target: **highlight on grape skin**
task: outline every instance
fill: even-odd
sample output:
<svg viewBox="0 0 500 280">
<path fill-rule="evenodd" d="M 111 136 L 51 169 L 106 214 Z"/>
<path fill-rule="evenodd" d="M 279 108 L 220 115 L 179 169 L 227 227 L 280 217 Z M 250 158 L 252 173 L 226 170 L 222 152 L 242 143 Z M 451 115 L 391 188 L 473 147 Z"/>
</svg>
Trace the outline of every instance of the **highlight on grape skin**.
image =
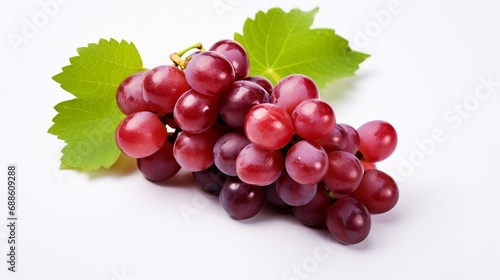
<svg viewBox="0 0 500 280">
<path fill-rule="evenodd" d="M 250 219 L 259 213 L 263 205 L 267 204 L 278 211 L 287 211 L 305 226 L 326 230 L 341 244 L 355 244 L 367 239 L 371 226 L 371 215 L 382 214 L 394 208 L 399 198 L 399 188 L 390 175 L 377 169 L 376 163 L 388 158 L 397 146 L 397 135 L 393 126 L 385 121 L 377 120 L 368 122 L 355 129 L 352 125 L 337 122 L 335 112 L 330 104 L 320 99 L 319 90 L 312 79 L 302 74 L 285 75 L 274 87 L 267 78 L 260 76 L 249 76 L 250 70 L 248 55 L 240 44 L 231 40 L 220 40 L 206 51 L 199 49 L 200 45 L 184 59 L 177 53 L 172 60 L 175 66 L 164 65 L 132 75 L 123 81 L 118 90 L 116 98 L 119 108 L 127 115 L 117 128 L 116 143 L 124 153 L 137 159 L 138 168 L 146 179 L 155 182 L 168 180 L 182 169 L 190 172 L 202 191 L 218 197 L 222 209 L 234 220 Z"/>
</svg>

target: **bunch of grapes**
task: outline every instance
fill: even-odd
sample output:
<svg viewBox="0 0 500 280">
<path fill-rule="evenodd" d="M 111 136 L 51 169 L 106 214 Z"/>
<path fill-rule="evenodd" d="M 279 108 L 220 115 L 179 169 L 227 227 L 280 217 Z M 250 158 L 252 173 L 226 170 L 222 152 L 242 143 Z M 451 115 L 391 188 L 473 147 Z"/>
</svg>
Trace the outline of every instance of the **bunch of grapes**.
<svg viewBox="0 0 500 280">
<path fill-rule="evenodd" d="M 370 121 L 356 129 L 347 124 L 337 123 L 334 111 L 328 103 L 320 99 L 319 91 L 313 80 L 303 74 L 293 74 L 283 78 L 274 86 L 265 77 L 249 75 L 249 60 L 245 49 L 234 40 L 220 40 L 206 50 L 198 44 L 171 56 L 174 65 L 163 65 L 131 75 L 120 84 L 116 97 L 119 108 L 127 115 L 119 125 L 116 132 L 116 143 L 123 153 L 137 159 L 138 168 L 149 181 L 163 181 L 173 176 L 182 168 L 192 173 L 195 180 L 204 191 L 219 197 L 220 204 L 230 217 L 237 220 L 252 218 L 266 202 L 277 208 L 289 209 L 301 223 L 311 227 L 326 227 L 335 239 L 344 244 L 357 244 L 367 237 L 371 227 L 370 215 L 387 212 L 396 205 L 399 193 L 396 182 L 387 174 L 377 169 L 375 164 L 387 158 L 396 149 L 397 135 L 394 127 L 384 121 Z M 193 49 L 185 58 L 181 58 L 185 53 Z"/>
</svg>

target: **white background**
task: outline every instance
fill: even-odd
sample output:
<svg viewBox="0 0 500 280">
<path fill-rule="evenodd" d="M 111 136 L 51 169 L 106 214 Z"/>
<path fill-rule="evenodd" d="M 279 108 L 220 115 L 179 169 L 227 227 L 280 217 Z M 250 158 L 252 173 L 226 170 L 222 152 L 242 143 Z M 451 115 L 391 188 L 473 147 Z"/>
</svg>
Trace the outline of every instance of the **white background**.
<svg viewBox="0 0 500 280">
<path fill-rule="evenodd" d="M 0 191 L 0 279 L 92 279 L 96 280 L 205 279 L 420 279 L 437 280 L 500 279 L 500 221 L 499 146 L 500 138 L 500 3 L 495 1 L 336 1 L 218 0 L 196 1 L 60 1 L 48 15 L 40 3 L 54 2 L 49 0 L 31 1 L 7 0 L 0 3 L 1 34 L 0 101 L 1 186 Z M 47 132 L 55 115 L 54 105 L 72 97 L 50 79 L 76 55 L 76 49 L 101 38 L 116 38 L 134 42 L 148 68 L 167 63 L 169 54 L 199 41 L 208 46 L 221 38 L 232 38 L 234 32 L 241 32 L 244 21 L 258 11 L 277 6 L 284 9 L 299 8 L 306 10 L 319 6 L 314 26 L 332 28 L 349 41 L 354 49 L 371 54 L 354 77 L 334 82 L 322 91 L 323 98 L 332 103 L 339 121 L 356 126 L 373 119 L 383 119 L 392 123 L 399 132 L 399 145 L 393 156 L 378 166 L 398 179 L 401 194 L 399 203 L 391 212 L 373 217 L 372 232 L 363 243 L 353 246 L 343 246 L 329 238 L 327 233 L 302 226 L 292 217 L 265 210 L 251 220 L 240 222 L 230 219 L 214 198 L 204 195 L 195 185 L 189 174 L 181 173 L 162 187 L 147 181 L 137 172 L 134 161 L 123 159 L 113 168 L 88 174 L 57 170 L 63 142 Z M 12 163 L 18 166 L 18 244 L 16 273 L 7 272 L 7 166 Z M 22 45 L 14 46 L 9 39 L 13 34 L 21 35 L 25 22 L 43 19 L 43 12 L 46 18 Z M 192 211 L 190 216 L 182 215 L 181 209 Z M 489 88 L 481 80 L 490 81 Z M 217 10 L 217 5 L 228 9 Z"/>
</svg>

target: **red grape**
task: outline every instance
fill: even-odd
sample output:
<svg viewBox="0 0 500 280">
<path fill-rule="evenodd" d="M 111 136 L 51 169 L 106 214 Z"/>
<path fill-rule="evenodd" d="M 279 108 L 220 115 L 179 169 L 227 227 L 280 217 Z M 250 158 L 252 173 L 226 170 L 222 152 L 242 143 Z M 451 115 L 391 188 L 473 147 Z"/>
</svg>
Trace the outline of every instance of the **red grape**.
<svg viewBox="0 0 500 280">
<path fill-rule="evenodd" d="M 393 126 L 387 122 L 376 120 L 375 121 L 371 121 L 364 124 L 357 129 L 360 140 L 359 151 L 363 160 L 370 162 L 378 162 L 383 160 L 390 156 L 396 148 L 397 142 L 397 133 Z"/>
<path fill-rule="evenodd" d="M 352 197 L 344 197 L 339 199 L 327 208 L 326 217 L 326 223 L 329 231 L 335 239 L 344 244 L 355 244 L 364 240 L 368 235 L 371 228 L 371 218 L 369 213 L 365 206 Z"/>
<path fill-rule="evenodd" d="M 399 196 L 399 191 L 396 182 L 387 174 L 379 170 L 373 169 L 366 171 L 358 188 L 352 194 L 355 198 L 366 206 L 370 213 L 378 214 L 379 213 L 384 213 L 392 209 L 397 203 Z"/>
<path fill-rule="evenodd" d="M 116 142 L 119 148 L 127 155 L 134 158 L 141 158 L 149 156 L 159 150 L 166 141 L 167 133 L 165 125 L 160 121 L 156 114 L 151 112 L 143 111 L 141 112 L 136 112 L 129 115 L 118 125 L 116 132 Z"/>
</svg>

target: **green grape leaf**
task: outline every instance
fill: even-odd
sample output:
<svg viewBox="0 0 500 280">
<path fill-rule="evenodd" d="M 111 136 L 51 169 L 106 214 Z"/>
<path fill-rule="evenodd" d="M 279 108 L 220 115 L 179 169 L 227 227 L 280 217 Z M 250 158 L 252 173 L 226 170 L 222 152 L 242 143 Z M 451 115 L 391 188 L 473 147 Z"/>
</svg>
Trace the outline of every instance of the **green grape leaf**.
<svg viewBox="0 0 500 280">
<path fill-rule="evenodd" d="M 315 14 L 319 11 L 318 7 L 307 13 L 296 8 L 287 13 L 279 8 L 272 8 L 266 13 L 261 11 L 256 14 L 255 19 L 248 18 L 244 23 L 243 34 L 235 33 L 233 38 L 244 46 L 249 56 L 250 62 L 250 75 L 258 75 L 267 77 L 274 85 L 284 77 L 291 74 L 305 74 L 314 80 L 319 88 L 323 88 L 325 84 L 339 78 L 353 76 L 359 66 L 369 55 L 354 51 L 348 46 L 347 40 L 335 34 L 335 30 L 324 28 L 311 29 Z"/>
<path fill-rule="evenodd" d="M 86 47 L 77 49 L 79 56 L 70 58 L 70 65 L 63 67 L 62 72 L 52 77 L 64 89 L 74 95 L 75 99 L 64 101 L 54 107 L 58 114 L 53 119 L 53 123 L 48 132 L 65 141 L 67 145 L 62 149 L 61 168 L 69 168 L 87 171 L 95 170 L 101 167 L 108 168 L 115 163 L 121 153 L 115 142 L 115 131 L 119 123 L 125 116 L 119 109 L 116 103 L 116 91 L 119 85 L 127 76 L 143 70 L 142 61 L 138 52 L 133 43 L 128 43 L 124 41 L 119 42 L 113 39 L 108 41 L 101 38 L 98 44 L 90 44 Z"/>
</svg>

